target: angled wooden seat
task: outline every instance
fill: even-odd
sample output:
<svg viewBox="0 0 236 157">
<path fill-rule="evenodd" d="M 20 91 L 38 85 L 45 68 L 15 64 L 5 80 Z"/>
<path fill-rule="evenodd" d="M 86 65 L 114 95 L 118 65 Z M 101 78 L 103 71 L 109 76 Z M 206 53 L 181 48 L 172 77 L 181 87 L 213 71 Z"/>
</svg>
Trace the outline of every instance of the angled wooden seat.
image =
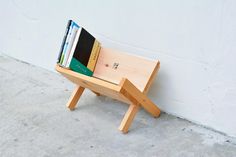
<svg viewBox="0 0 236 157">
<path fill-rule="evenodd" d="M 97 95 L 104 95 L 121 101 L 126 103 L 130 105 L 128 110 L 125 115 L 121 123 L 119 128 L 123 133 L 127 133 L 130 126 L 139 108 L 142 107 L 154 117 L 158 117 L 160 113 L 160 110 L 146 95 L 151 85 L 160 66 L 160 62 L 151 60 L 121 52 L 105 48 L 101 48 L 99 56 L 93 76 L 93 77 L 86 76 L 67 69 L 62 68 L 58 64 L 55 69 L 68 79 L 77 85 L 69 100 L 67 105 L 70 110 L 74 109 L 77 103 L 85 88 L 87 88 L 94 92 Z"/>
</svg>

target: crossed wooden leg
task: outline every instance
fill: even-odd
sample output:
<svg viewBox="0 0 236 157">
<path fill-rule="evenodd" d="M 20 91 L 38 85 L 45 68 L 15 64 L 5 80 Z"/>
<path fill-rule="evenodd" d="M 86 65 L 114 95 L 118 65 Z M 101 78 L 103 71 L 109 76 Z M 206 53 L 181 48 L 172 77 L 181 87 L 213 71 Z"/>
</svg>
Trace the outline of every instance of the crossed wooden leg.
<svg viewBox="0 0 236 157">
<path fill-rule="evenodd" d="M 139 107 L 143 107 L 146 111 L 152 115 L 152 116 L 157 117 L 160 115 L 160 109 L 143 93 L 138 89 L 127 79 L 123 79 L 119 85 L 121 86 L 120 94 L 121 94 L 129 100 L 130 100 L 131 104 L 130 104 L 128 109 L 119 127 L 119 131 L 120 129 L 123 133 L 127 133 L 129 128 L 130 127 L 135 116 L 139 109 Z M 75 107 L 77 103 L 85 88 L 83 87 L 77 86 L 73 92 L 67 104 L 67 106 L 70 110 L 74 110 Z M 94 91 L 91 92 L 93 92 L 98 96 L 101 94 Z"/>
<path fill-rule="evenodd" d="M 74 110 L 75 107 L 77 103 L 85 88 L 83 87 L 77 86 L 74 90 L 67 104 L 67 106 L 70 110 Z"/>
<path fill-rule="evenodd" d="M 119 130 L 120 130 L 124 133 L 127 133 L 130 126 L 139 108 L 139 104 L 142 107 L 149 113 L 154 117 L 158 117 L 160 114 L 160 110 L 145 94 L 140 91 L 127 79 L 123 79 L 120 84 L 122 87 L 121 93 L 128 99 L 132 102 L 133 102 L 129 107 L 129 108 L 124 117 L 120 125 Z"/>
<path fill-rule="evenodd" d="M 123 132 L 123 133 L 127 133 L 129 128 L 130 127 L 133 120 L 135 116 L 139 109 L 139 106 L 135 104 L 130 104 L 128 109 L 119 127 L 119 130 Z"/>
<path fill-rule="evenodd" d="M 80 98 L 85 88 L 80 86 L 78 86 L 74 89 L 73 93 L 72 93 L 70 98 L 67 104 L 67 106 L 70 110 L 74 110 L 78 101 Z M 91 92 L 95 93 L 97 96 L 101 96 L 99 95 L 101 94 L 94 91 Z"/>
</svg>

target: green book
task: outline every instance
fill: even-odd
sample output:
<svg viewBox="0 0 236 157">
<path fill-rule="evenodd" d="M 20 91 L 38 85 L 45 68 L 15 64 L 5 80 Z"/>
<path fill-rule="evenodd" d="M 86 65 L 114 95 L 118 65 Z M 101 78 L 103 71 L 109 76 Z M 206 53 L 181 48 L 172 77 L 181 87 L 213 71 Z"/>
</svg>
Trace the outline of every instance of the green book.
<svg viewBox="0 0 236 157">
<path fill-rule="evenodd" d="M 70 68 L 74 71 L 88 76 L 92 76 L 93 72 L 84 65 L 79 61 L 75 58 L 73 57 L 70 64 Z"/>
<path fill-rule="evenodd" d="M 97 60 L 99 52 L 99 49 L 93 47 L 97 47 L 99 46 L 98 43 L 94 37 L 83 28 L 81 28 L 79 36 L 77 43 L 77 44 L 73 53 L 73 56 L 70 62 L 69 67 L 72 70 L 77 72 L 88 76 L 92 76 L 95 64 L 93 60 L 91 58 L 95 58 Z M 97 53 L 94 53 L 93 53 L 95 48 L 97 51 Z M 93 57 L 90 57 L 91 55 L 92 54 Z M 97 55 L 94 57 L 94 54 Z M 94 66 L 91 66 L 92 65 Z"/>
</svg>

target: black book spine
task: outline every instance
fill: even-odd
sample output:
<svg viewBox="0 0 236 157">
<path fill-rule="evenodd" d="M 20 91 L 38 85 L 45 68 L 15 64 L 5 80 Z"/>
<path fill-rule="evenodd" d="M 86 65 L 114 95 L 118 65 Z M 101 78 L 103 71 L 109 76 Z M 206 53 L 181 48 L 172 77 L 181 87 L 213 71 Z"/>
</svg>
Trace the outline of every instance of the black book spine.
<svg viewBox="0 0 236 157">
<path fill-rule="evenodd" d="M 69 30 L 72 20 L 69 20 L 67 24 L 66 30 L 64 36 L 63 40 L 62 41 L 61 47 L 59 53 L 57 63 L 59 63 L 61 58 L 61 57 L 64 47 L 67 35 L 68 35 Z"/>
<path fill-rule="evenodd" d="M 82 28 L 77 45 L 76 46 L 73 57 L 77 59 L 79 61 L 85 66 L 87 66 L 89 59 L 93 46 L 94 42 L 95 42 L 95 38 L 88 32 L 83 28 Z"/>
</svg>

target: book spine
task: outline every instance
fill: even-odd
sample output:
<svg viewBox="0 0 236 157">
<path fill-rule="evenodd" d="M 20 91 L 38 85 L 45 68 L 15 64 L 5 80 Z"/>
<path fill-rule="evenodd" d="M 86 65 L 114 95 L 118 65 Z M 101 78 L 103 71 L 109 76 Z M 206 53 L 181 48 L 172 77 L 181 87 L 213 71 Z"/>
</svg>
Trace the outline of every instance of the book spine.
<svg viewBox="0 0 236 157">
<path fill-rule="evenodd" d="M 71 69 L 76 72 L 89 76 L 92 76 L 93 72 L 84 65 L 79 61 L 75 58 L 73 57 L 70 64 L 70 69 Z"/>
<path fill-rule="evenodd" d="M 57 62 L 58 63 L 59 63 L 62 56 L 63 50 L 66 40 L 69 30 L 70 25 L 72 20 L 69 20 L 67 23 L 67 25 L 64 35 L 61 46 L 58 57 Z"/>
<path fill-rule="evenodd" d="M 84 65 L 87 66 L 89 59 L 93 46 L 95 39 L 94 37 L 83 28 L 82 28 L 79 38 L 79 42 L 77 43 L 73 57 L 77 59 L 79 61 Z"/>
<path fill-rule="evenodd" d="M 77 45 L 79 41 L 79 38 L 82 28 L 81 26 L 76 33 L 75 39 L 72 46 L 68 59 L 65 67 L 67 67 L 67 69 L 70 65 L 70 63 L 74 54 L 76 46 Z"/>
<path fill-rule="evenodd" d="M 100 44 L 96 39 L 95 42 L 94 42 L 92 50 L 90 56 L 87 66 L 89 70 L 90 69 L 92 71 L 94 71 L 96 64 L 99 54 L 100 50 Z"/>
<path fill-rule="evenodd" d="M 65 67 L 67 63 L 71 50 L 75 37 L 77 32 L 79 28 L 77 25 L 75 25 L 74 21 L 72 24 L 72 29 L 70 38 L 68 42 L 68 46 L 66 51 L 65 54 L 64 59 L 62 65 L 63 66 Z"/>
<path fill-rule="evenodd" d="M 72 27 L 72 20 L 69 28 L 69 30 L 68 35 L 67 35 L 65 43 L 63 49 L 62 56 L 60 60 L 60 64 L 63 65 L 63 61 L 65 60 L 65 53 L 67 49 L 68 45 L 68 42 L 71 35 Z"/>
</svg>

